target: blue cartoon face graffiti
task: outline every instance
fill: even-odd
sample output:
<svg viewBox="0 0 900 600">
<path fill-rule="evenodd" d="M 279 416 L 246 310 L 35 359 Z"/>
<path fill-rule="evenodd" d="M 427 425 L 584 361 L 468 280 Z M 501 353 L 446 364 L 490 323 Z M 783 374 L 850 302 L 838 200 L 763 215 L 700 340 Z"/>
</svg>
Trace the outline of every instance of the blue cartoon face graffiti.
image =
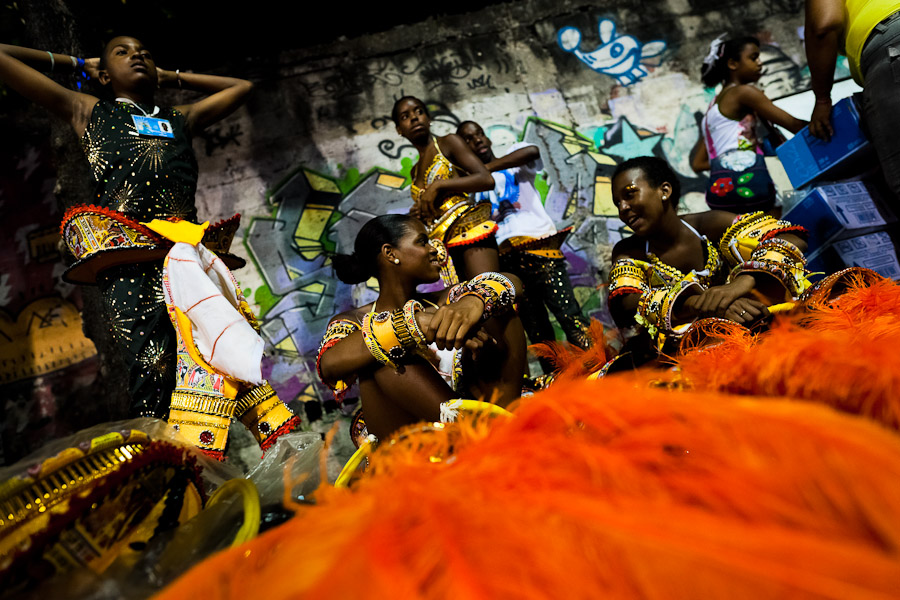
<svg viewBox="0 0 900 600">
<path fill-rule="evenodd" d="M 643 44 L 631 35 L 617 35 L 615 22 L 608 19 L 601 19 L 598 24 L 601 45 L 589 54 L 578 49 L 582 38 L 580 30 L 574 27 L 565 27 L 558 32 L 557 42 L 564 51 L 571 52 L 593 70 L 616 79 L 619 84 L 627 86 L 638 81 L 647 75 L 647 70 L 640 64 L 642 60 L 660 55 L 666 48 L 666 42 L 657 40 Z"/>
</svg>

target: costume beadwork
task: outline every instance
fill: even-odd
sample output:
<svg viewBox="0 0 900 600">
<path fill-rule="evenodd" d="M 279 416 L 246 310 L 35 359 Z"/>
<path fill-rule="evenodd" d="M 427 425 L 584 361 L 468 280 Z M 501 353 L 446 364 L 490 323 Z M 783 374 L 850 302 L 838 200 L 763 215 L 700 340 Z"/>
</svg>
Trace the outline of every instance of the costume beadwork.
<svg viewBox="0 0 900 600">
<path fill-rule="evenodd" d="M 497 224 L 491 220 L 491 206 L 489 202 L 476 203 L 465 194 L 453 194 L 445 197 L 438 208 L 439 216 L 431 223 L 426 225 L 430 238 L 443 241 L 447 248 L 459 247 L 475 243 L 491 237 L 497 230 Z M 426 187 L 438 179 L 446 180 L 457 176 L 456 170 L 448 158 L 441 152 L 437 139 L 433 138 L 436 154 L 431 164 L 425 172 L 424 182 Z M 412 198 L 417 201 L 420 199 L 425 189 L 415 186 L 415 175 L 410 188 Z"/>
<path fill-rule="evenodd" d="M 203 452 L 217 459 L 223 459 L 231 418 L 236 417 L 250 430 L 263 450 L 268 449 L 279 435 L 293 429 L 299 422 L 263 378 L 260 365 L 264 344 L 259 334 L 259 327 L 233 275 L 217 256 L 200 244 L 202 231 L 191 236 L 191 229 L 202 230 L 205 226 L 155 221 L 148 225 L 176 242 L 164 263 L 164 293 L 168 312 L 177 336 L 178 350 L 176 384 L 168 421 Z"/>
</svg>

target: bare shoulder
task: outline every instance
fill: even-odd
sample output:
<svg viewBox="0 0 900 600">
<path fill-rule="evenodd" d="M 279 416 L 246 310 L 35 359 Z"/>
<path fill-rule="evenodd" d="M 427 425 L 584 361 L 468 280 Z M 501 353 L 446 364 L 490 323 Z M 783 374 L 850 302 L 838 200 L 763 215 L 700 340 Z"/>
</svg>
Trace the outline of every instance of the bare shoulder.
<svg viewBox="0 0 900 600">
<path fill-rule="evenodd" d="M 336 315 L 329 321 L 329 325 L 339 321 L 351 321 L 360 324 L 364 315 L 372 310 L 372 303 L 370 303 L 361 307 L 351 309 L 343 312 Z"/>
<path fill-rule="evenodd" d="M 445 154 L 451 154 L 453 153 L 462 147 L 467 147 L 461 137 L 455 133 L 449 133 L 436 139 L 441 150 Z"/>
<path fill-rule="evenodd" d="M 444 143 L 453 144 L 465 144 L 464 140 L 457 134 L 452 132 L 438 138 L 439 145 Z"/>
<path fill-rule="evenodd" d="M 711 240 L 718 240 L 732 224 L 737 216 L 733 213 L 719 210 L 713 210 L 704 212 L 686 215 L 682 218 L 699 232 Z"/>
<path fill-rule="evenodd" d="M 641 260 L 646 260 L 646 241 L 636 236 L 631 236 L 621 240 L 613 247 L 612 256 L 613 261 L 624 258 L 629 258 Z"/>
</svg>

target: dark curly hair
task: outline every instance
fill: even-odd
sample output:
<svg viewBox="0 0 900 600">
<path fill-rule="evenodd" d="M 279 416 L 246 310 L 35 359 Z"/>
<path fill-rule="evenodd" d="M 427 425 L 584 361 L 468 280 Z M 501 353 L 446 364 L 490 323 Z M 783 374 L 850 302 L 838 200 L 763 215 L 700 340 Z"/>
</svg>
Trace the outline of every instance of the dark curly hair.
<svg viewBox="0 0 900 600">
<path fill-rule="evenodd" d="M 631 169 L 640 169 L 648 183 L 652 186 L 657 188 L 668 181 L 672 188 L 669 200 L 673 208 L 677 208 L 681 193 L 681 185 L 678 176 L 666 161 L 656 157 L 648 156 L 641 156 L 624 161 L 617 166 L 612 177 L 613 181 L 621 173 Z"/>
<path fill-rule="evenodd" d="M 389 214 L 377 217 L 370 220 L 363 225 L 356 237 L 352 254 L 336 254 L 332 256 L 332 263 L 334 271 L 339 280 L 348 284 L 354 284 L 366 281 L 370 278 L 377 275 L 377 259 L 384 244 L 397 245 L 402 237 L 410 231 L 410 223 L 417 219 L 408 215 Z"/>
<path fill-rule="evenodd" d="M 701 80 L 706 87 L 714 87 L 727 79 L 729 74 L 728 63 L 729 60 L 739 60 L 742 52 L 748 44 L 753 44 L 759 47 L 760 43 L 757 38 L 750 36 L 742 36 L 724 41 L 719 49 L 718 56 L 712 64 L 704 63 L 701 68 Z"/>
</svg>

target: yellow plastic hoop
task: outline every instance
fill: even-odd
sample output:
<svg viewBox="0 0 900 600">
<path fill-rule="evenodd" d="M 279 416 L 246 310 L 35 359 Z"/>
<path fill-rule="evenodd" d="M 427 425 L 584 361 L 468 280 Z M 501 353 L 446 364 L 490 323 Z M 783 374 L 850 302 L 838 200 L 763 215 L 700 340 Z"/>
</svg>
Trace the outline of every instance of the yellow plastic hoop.
<svg viewBox="0 0 900 600">
<path fill-rule="evenodd" d="M 349 487 L 349 483 L 352 476 L 362 462 L 371 454 L 373 447 L 371 442 L 367 441 L 357 449 L 342 469 L 334 484 L 338 488 L 345 488 Z"/>
<path fill-rule="evenodd" d="M 235 494 L 242 496 L 244 516 L 243 523 L 231 544 L 234 547 L 252 539 L 258 534 L 261 518 L 261 512 L 259 495 L 255 484 L 247 479 L 236 478 L 226 482 L 212 494 L 207 503 L 207 508 L 222 501 L 230 495 Z"/>
</svg>

